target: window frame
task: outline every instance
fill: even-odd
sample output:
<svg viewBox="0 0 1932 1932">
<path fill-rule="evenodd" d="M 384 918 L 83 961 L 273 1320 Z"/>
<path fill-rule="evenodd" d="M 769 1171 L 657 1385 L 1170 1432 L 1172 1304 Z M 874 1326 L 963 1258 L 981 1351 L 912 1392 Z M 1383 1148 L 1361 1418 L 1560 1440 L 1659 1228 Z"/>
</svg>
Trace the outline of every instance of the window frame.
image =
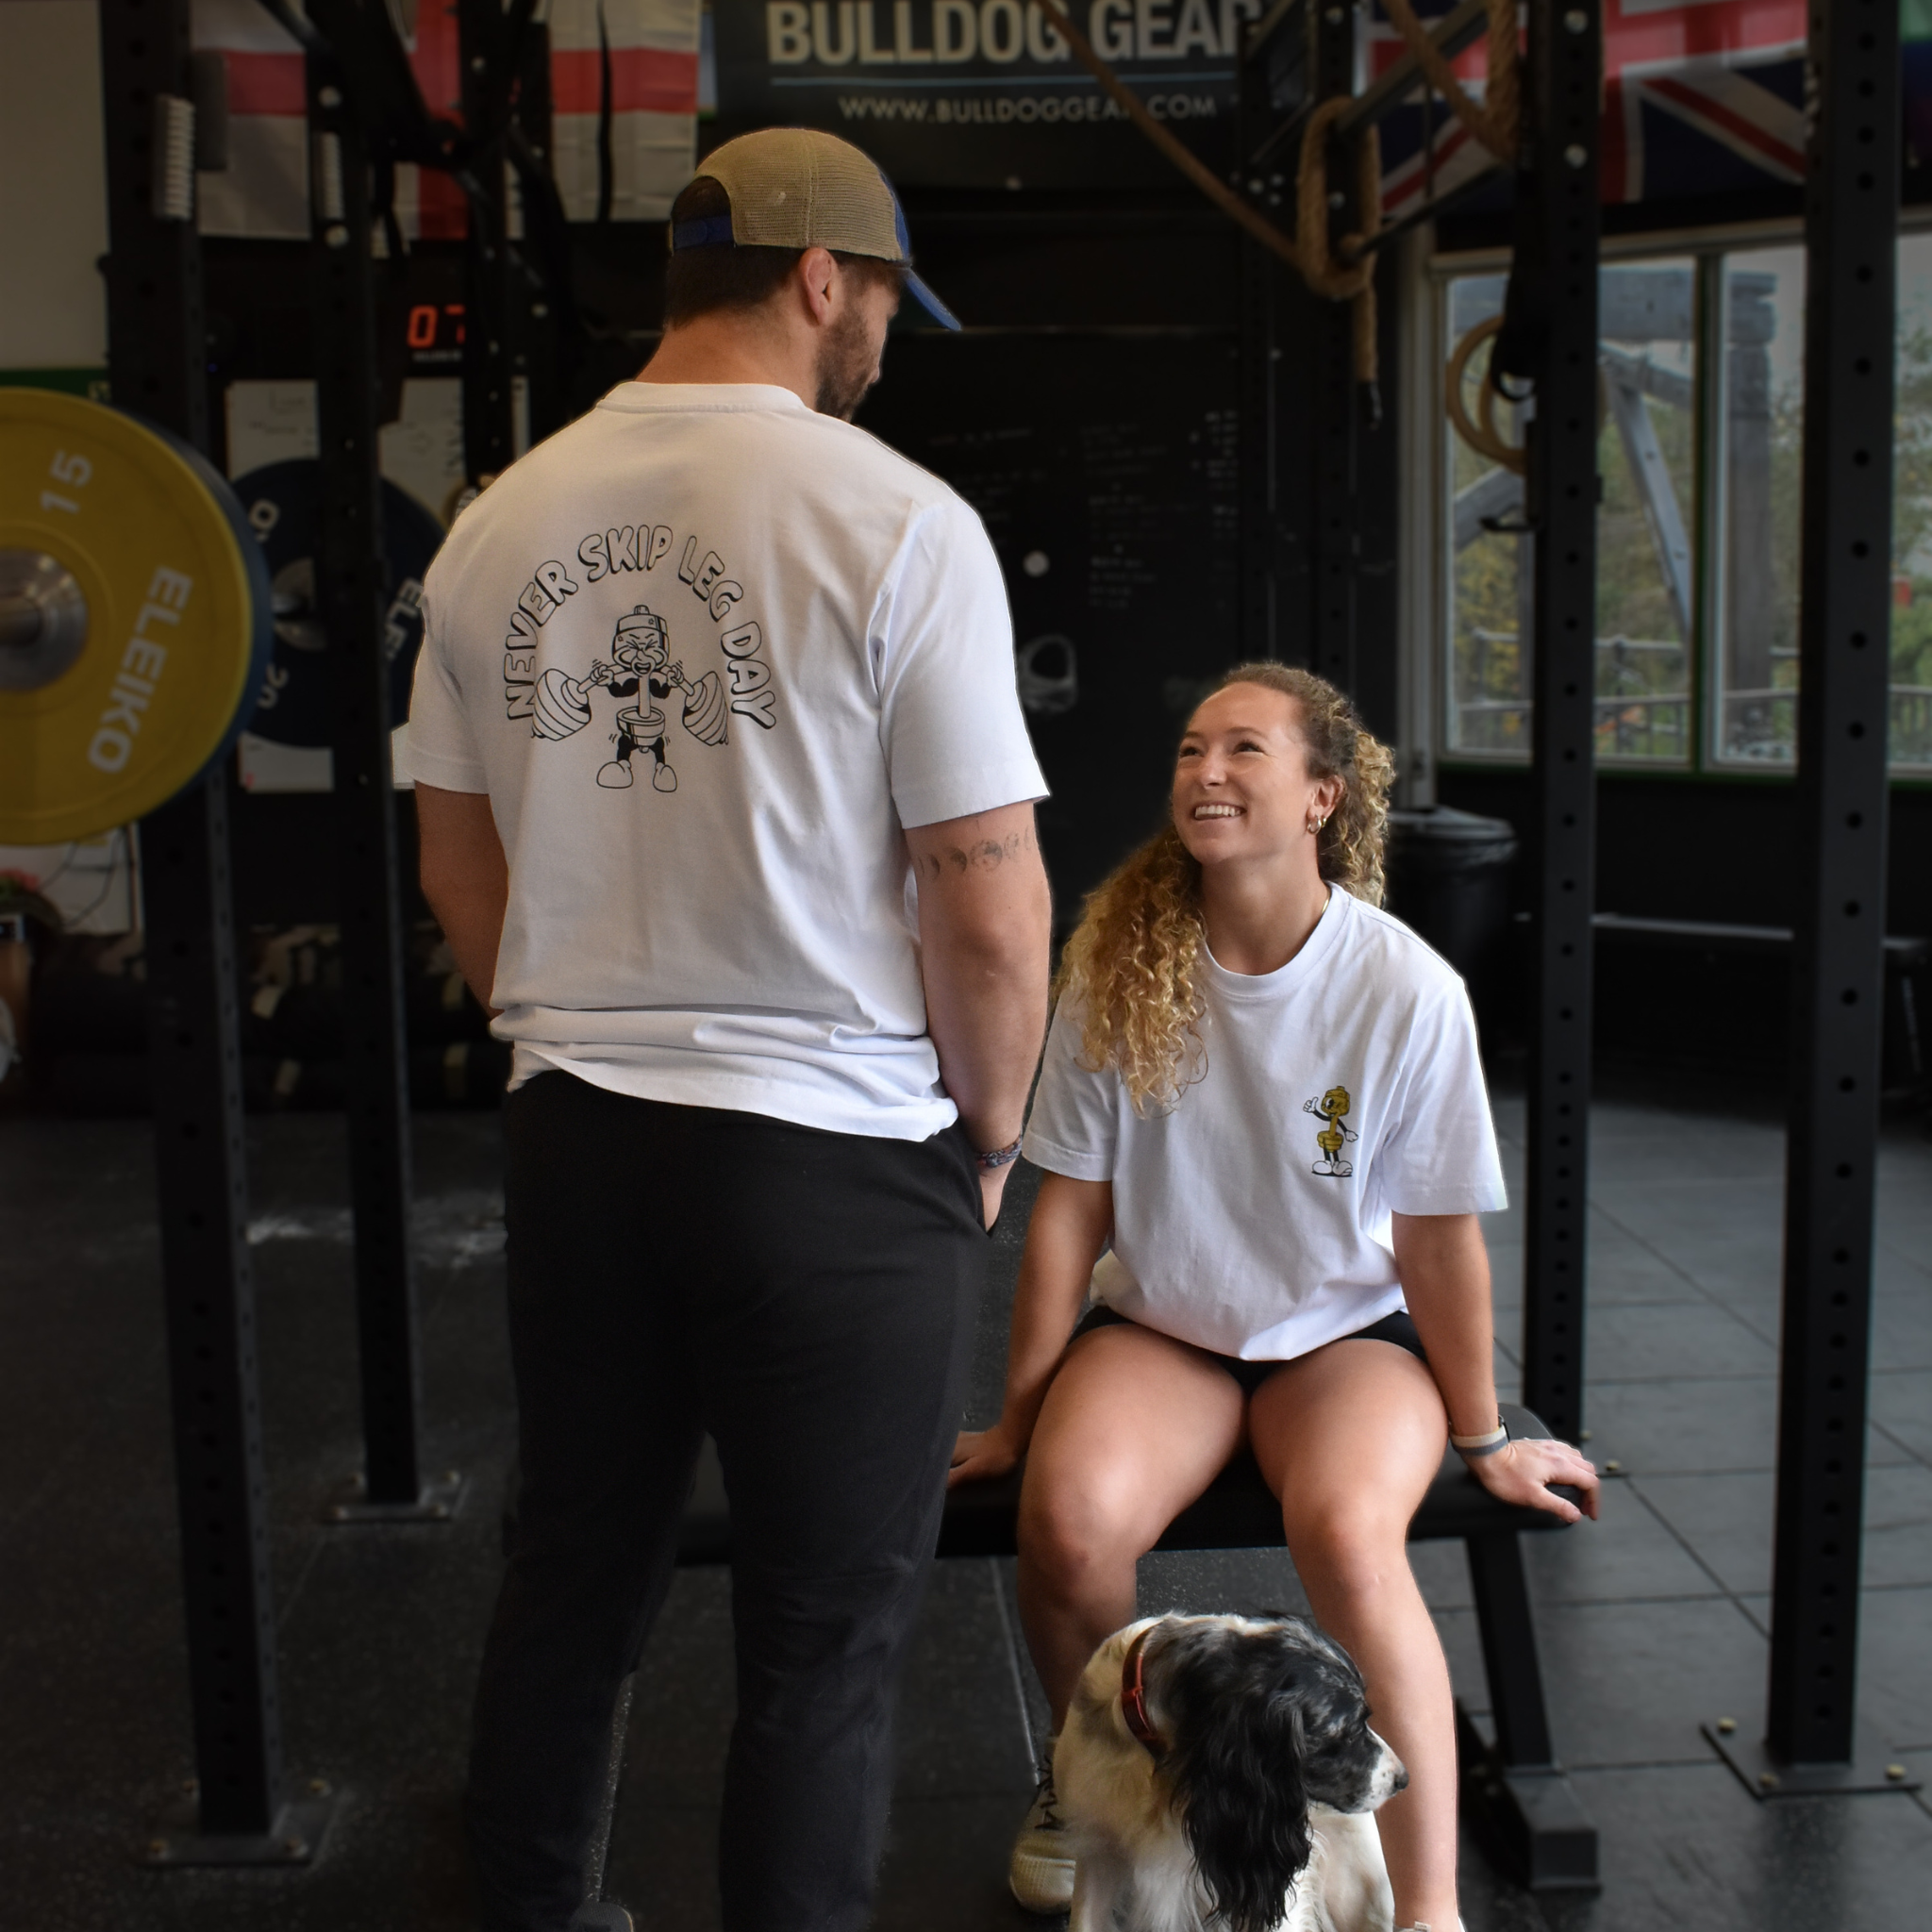
<svg viewBox="0 0 1932 1932">
<path fill-rule="evenodd" d="M 1455 692 L 1447 513 L 1452 429 L 1446 418 L 1444 350 L 1450 283 L 1468 275 L 1507 274 L 1511 258 L 1508 247 L 1441 252 L 1428 238 L 1405 258 L 1405 314 L 1415 320 L 1403 361 L 1425 405 L 1426 421 L 1407 426 L 1404 475 L 1404 559 L 1427 568 L 1427 592 L 1407 597 L 1403 626 L 1405 724 L 1427 739 L 1406 748 L 1403 769 L 1413 775 L 1407 803 L 1430 803 L 1438 774 L 1527 772 L 1528 754 L 1484 754 L 1450 746 L 1449 728 Z M 1716 753 L 1724 609 L 1724 415 L 1721 377 L 1724 353 L 1724 260 L 1736 253 L 1804 245 L 1802 222 L 1777 220 L 1604 237 L 1599 259 L 1607 267 L 1668 257 L 1691 258 L 1695 278 L 1694 499 L 1687 518 L 1695 532 L 1696 597 L 1690 641 L 1690 756 L 1683 761 L 1601 759 L 1598 770 L 1626 779 L 1754 786 L 1790 784 L 1796 762 L 1774 766 L 1722 759 Z M 1889 785 L 1932 791 L 1932 767 L 1889 770 Z M 1932 209 L 1907 209 L 1899 225 L 1899 236 L 1932 234 Z"/>
</svg>

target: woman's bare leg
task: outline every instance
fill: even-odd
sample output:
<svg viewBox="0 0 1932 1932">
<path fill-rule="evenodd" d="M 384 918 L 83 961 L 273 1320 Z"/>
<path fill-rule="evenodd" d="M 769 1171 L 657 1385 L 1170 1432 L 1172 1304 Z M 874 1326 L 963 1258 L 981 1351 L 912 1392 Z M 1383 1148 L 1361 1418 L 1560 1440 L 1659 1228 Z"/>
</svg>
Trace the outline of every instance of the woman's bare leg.
<svg viewBox="0 0 1932 1932">
<path fill-rule="evenodd" d="M 1018 1596 L 1022 1621 L 1058 1732 L 1082 1671 L 1101 1641 L 1135 1618 L 1135 1566 L 1177 1513 L 1200 1495 L 1240 1444 L 1243 1396 L 1232 1377 L 1200 1351 L 1145 1328 L 1121 1324 L 1092 1331 L 1074 1343 L 1051 1388 L 1030 1443 L 1019 1515 Z"/>
<path fill-rule="evenodd" d="M 1424 1924 L 1438 1932 L 1457 1932 L 1457 1766 L 1451 1687 L 1441 1647 L 1406 1557 L 1407 1527 L 1440 1466 L 1448 1429 L 1444 1407 L 1428 1369 L 1413 1356 L 1390 1342 L 1352 1340 L 1331 1344 L 1283 1367 L 1254 1395 L 1250 1409 L 1251 1439 L 1264 1474 L 1281 1500 L 1289 1545 L 1318 1620 L 1351 1653 L 1364 1677 L 1374 1725 L 1409 1770 L 1409 1787 L 1376 1813 L 1391 1877 L 1397 1926 Z"/>
</svg>

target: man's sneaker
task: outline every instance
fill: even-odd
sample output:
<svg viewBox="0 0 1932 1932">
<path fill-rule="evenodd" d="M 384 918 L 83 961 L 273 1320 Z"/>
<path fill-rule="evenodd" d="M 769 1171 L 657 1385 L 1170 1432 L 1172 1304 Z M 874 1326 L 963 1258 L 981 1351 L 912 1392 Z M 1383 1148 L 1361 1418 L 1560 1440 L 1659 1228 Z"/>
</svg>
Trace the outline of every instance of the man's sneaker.
<svg viewBox="0 0 1932 1932">
<path fill-rule="evenodd" d="M 1058 1814 L 1053 1774 L 1051 1743 L 1042 1761 L 1035 1795 L 1022 1828 L 1015 1840 L 1009 1862 L 1009 1886 L 1015 1899 L 1026 1911 L 1054 1916 L 1068 1911 L 1073 1898 L 1075 1864 L 1065 1826 Z"/>
</svg>

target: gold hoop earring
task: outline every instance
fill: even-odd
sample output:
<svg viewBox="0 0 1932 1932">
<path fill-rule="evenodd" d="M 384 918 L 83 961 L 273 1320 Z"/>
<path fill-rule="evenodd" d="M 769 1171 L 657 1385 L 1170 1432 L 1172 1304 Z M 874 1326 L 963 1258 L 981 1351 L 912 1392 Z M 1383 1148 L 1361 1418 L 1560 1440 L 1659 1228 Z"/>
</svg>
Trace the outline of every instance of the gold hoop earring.
<svg viewBox="0 0 1932 1932">
<path fill-rule="evenodd" d="M 1327 822 L 1327 817 L 1324 815 L 1308 821 L 1305 821 L 1305 831 L 1311 836 L 1318 836 Z"/>
</svg>

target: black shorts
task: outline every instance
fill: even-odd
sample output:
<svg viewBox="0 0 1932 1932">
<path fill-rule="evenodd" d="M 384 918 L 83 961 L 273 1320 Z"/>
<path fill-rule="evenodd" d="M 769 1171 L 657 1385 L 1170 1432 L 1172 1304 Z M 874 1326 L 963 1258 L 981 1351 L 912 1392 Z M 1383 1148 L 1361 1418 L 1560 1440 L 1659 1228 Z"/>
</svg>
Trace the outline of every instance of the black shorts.
<svg viewBox="0 0 1932 1932">
<path fill-rule="evenodd" d="M 1407 1350 L 1426 1365 L 1426 1355 L 1411 1317 L 1407 1310 L 1397 1310 L 1364 1327 L 1335 1340 L 1374 1340 L 1389 1342 Z M 1274 1359 L 1249 1360 L 1207 1350 L 1200 1351 L 1226 1371 L 1246 1394 L 1252 1395 L 1266 1378 L 1285 1363 Z M 1073 1340 L 1101 1327 L 1117 1324 L 1135 1325 L 1131 1319 L 1104 1305 L 1096 1305 L 1085 1315 L 1074 1332 Z"/>
</svg>

